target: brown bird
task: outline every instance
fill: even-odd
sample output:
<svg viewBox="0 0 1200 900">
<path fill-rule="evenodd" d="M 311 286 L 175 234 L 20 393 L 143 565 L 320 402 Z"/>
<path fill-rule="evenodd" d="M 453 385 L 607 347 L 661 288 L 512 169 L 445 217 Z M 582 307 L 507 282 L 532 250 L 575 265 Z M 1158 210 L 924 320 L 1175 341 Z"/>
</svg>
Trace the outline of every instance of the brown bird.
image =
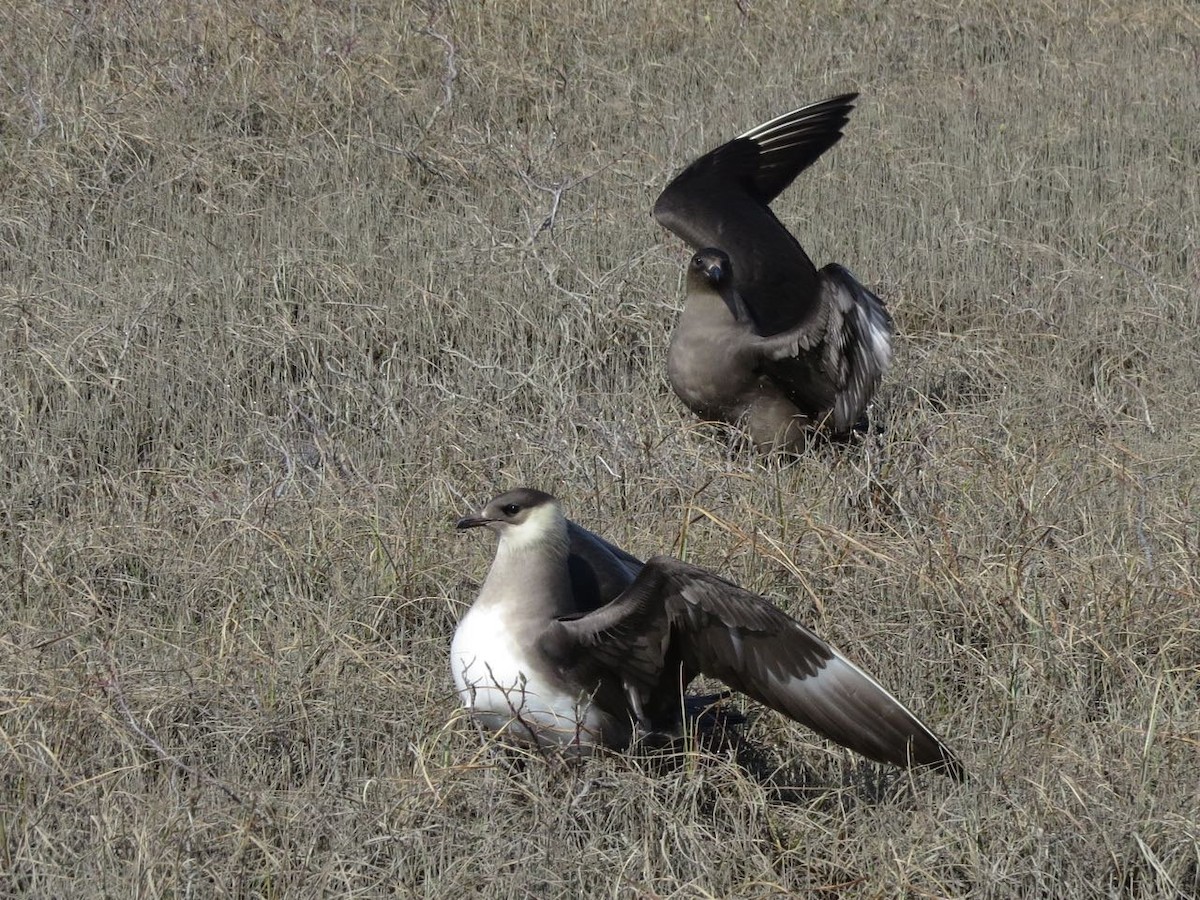
<svg viewBox="0 0 1200 900">
<path fill-rule="evenodd" d="M 818 271 L 794 236 L 781 223 L 768 204 L 841 136 L 857 94 L 849 93 L 790 112 L 757 127 L 700 157 L 670 182 L 654 204 L 654 218 L 697 251 L 689 265 L 686 301 L 668 353 L 668 373 L 673 389 L 689 408 L 703 418 L 742 425 L 759 449 L 798 449 L 816 429 L 835 437 L 847 436 L 860 422 L 891 360 L 894 325 L 883 301 L 860 284 L 846 268 L 832 263 Z"/>
<path fill-rule="evenodd" d="M 637 736 L 678 733 L 684 688 L 699 674 L 711 676 L 870 759 L 902 765 L 926 766 L 960 779 L 964 770 L 952 751 L 921 721 L 872 678 L 804 626 L 761 597 L 703 569 L 666 556 L 656 556 L 644 563 L 565 517 L 556 498 L 535 489 L 520 488 L 497 496 L 478 514 L 460 519 L 458 530 L 487 526 L 499 536 L 496 555 L 477 599 L 458 624 L 451 646 L 451 670 L 462 703 L 487 728 L 528 742 L 585 751 L 597 745 L 621 750 Z"/>
</svg>

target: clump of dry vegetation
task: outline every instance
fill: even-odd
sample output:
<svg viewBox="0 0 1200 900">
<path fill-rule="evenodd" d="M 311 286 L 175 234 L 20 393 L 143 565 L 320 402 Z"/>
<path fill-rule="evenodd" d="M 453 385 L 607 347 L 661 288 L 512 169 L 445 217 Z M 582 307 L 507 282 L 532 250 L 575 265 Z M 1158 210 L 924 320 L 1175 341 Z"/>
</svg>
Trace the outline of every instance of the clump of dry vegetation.
<svg viewBox="0 0 1200 900">
<path fill-rule="evenodd" d="M 1184 897 L 1200 892 L 1200 520 L 1200 142 L 1196 126 L 1200 17 L 1187 0 L 1078 5 L 837 2 L 689 4 L 215 4 L 10 4 L 0 11 L 0 469 L 0 891 L 33 896 L 761 896 Z M 497 754 L 456 711 L 445 659 L 450 632 L 484 573 L 491 547 L 452 535 L 452 520 L 500 488 L 525 483 L 561 494 L 574 517 L 642 555 L 670 549 L 772 597 L 871 669 L 955 745 L 974 775 L 968 783 L 880 770 L 754 708 L 736 747 L 683 752 L 677 760 L 618 755 L 570 768 Z M 821 448 L 791 463 L 755 458 L 687 414 L 665 388 L 664 361 L 685 250 L 648 217 L 654 195 L 687 159 L 769 116 L 848 88 L 864 93 L 845 140 L 776 204 L 818 263 L 841 260 L 888 300 L 902 332 L 899 359 L 875 406 L 884 431 L 849 449 Z"/>
</svg>

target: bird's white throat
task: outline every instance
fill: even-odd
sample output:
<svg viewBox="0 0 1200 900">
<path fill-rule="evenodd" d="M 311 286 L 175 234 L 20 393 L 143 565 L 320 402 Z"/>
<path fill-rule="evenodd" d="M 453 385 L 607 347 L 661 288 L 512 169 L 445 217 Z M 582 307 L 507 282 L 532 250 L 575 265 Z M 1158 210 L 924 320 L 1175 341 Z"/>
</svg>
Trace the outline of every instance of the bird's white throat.
<svg viewBox="0 0 1200 900">
<path fill-rule="evenodd" d="M 524 522 L 501 529 L 497 557 L 528 553 L 534 551 L 540 554 L 566 554 L 569 547 L 569 537 L 566 521 L 557 503 L 545 503 L 530 510 Z"/>
</svg>

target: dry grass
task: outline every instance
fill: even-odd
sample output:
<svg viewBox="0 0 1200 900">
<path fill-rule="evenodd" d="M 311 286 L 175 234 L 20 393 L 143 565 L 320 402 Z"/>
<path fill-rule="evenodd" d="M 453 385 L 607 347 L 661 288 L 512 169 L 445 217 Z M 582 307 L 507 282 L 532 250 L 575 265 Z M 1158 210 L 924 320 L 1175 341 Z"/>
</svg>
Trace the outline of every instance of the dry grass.
<svg viewBox="0 0 1200 900">
<path fill-rule="evenodd" d="M 0 891 L 36 896 L 762 896 L 1183 897 L 1200 892 L 1200 425 L 1199 17 L 1191 2 L 887 4 L 864 0 L 703 4 L 260 4 L 253 14 L 228 4 L 164 3 L 12 4 L 0 11 L 6 48 L 0 63 L 0 585 Z M 575 517 L 643 555 L 672 549 L 777 599 L 872 669 L 957 746 L 976 777 L 965 785 L 863 765 L 777 717 L 752 715 L 744 738 L 756 751 L 594 759 L 579 769 L 505 762 L 457 715 L 446 665 L 447 639 L 487 567 L 491 546 L 450 534 L 455 516 L 519 482 L 561 493 Z M 780 111 L 853 87 L 865 93 L 845 141 L 778 204 L 817 261 L 841 260 L 889 300 L 902 332 L 899 361 L 876 406 L 887 431 L 855 448 L 816 451 L 788 466 L 749 457 L 691 419 L 665 388 L 664 359 L 685 251 L 647 215 L 666 177 L 696 153 Z"/>
</svg>

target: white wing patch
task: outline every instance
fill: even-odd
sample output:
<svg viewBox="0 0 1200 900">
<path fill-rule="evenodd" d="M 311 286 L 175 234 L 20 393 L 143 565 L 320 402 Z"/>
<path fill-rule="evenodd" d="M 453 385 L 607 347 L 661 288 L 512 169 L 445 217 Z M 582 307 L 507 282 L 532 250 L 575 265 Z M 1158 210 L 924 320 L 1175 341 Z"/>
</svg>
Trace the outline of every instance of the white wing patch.
<svg viewBox="0 0 1200 900">
<path fill-rule="evenodd" d="M 771 677 L 776 687 L 797 699 L 797 705 L 803 706 L 818 722 L 829 715 L 821 709 L 833 711 L 843 709 L 849 699 L 859 694 L 874 694 L 885 699 L 906 715 L 912 726 L 921 730 L 936 743 L 941 743 L 922 721 L 872 677 L 853 663 L 835 652 L 835 656 L 822 666 L 815 676 L 792 676 L 787 678 Z M 877 723 L 861 722 L 862 729 L 868 730 Z"/>
<path fill-rule="evenodd" d="M 745 668 L 745 661 L 744 646 L 740 629 L 736 627 L 732 627 L 728 629 L 729 637 L 733 648 L 737 666 L 740 668 Z"/>
</svg>

